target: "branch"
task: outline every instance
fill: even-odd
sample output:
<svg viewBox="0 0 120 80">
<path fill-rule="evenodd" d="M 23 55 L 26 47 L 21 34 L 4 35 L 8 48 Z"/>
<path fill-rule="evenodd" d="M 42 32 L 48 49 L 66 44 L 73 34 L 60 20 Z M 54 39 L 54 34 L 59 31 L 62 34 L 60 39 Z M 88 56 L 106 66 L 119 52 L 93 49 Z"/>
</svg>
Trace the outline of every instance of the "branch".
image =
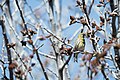
<svg viewBox="0 0 120 80">
<path fill-rule="evenodd" d="M 92 7 L 94 3 L 94 0 L 92 0 L 91 4 L 88 11 L 88 15 L 90 15 Z"/>
<path fill-rule="evenodd" d="M 117 31 L 118 40 L 117 41 L 119 45 L 120 41 L 120 0 L 118 0 L 118 16 L 119 14 L 118 19 L 118 33 Z M 119 64 L 118 67 L 119 65 L 119 70 L 120 68 L 120 48 L 117 54 L 116 52 L 117 57 L 117 61 L 116 59 L 117 64 Z"/>
<path fill-rule="evenodd" d="M 9 66 L 12 62 L 12 60 L 11 51 L 10 51 L 8 46 L 7 46 L 9 43 L 7 36 L 5 27 L 4 22 L 3 20 L 0 20 L 0 24 L 2 28 L 2 33 L 4 38 L 5 44 L 7 50 L 7 54 L 9 63 Z M 13 70 L 11 69 L 9 69 L 9 71 L 10 75 L 9 73 L 10 79 L 14 80 L 13 79 Z"/>
<path fill-rule="evenodd" d="M 72 54 L 71 54 L 63 65 L 59 70 L 59 75 L 61 75 L 60 78 L 60 80 L 63 80 L 63 71 L 65 67 L 69 62 L 72 56 Z M 73 52 L 73 54 L 74 54 L 74 53 Z"/>
<path fill-rule="evenodd" d="M 20 60 L 24 66 L 26 70 L 28 70 L 27 66 L 22 59 L 18 53 L 15 49 L 16 48 L 12 48 Z M 32 78 L 33 79 L 34 79 L 30 71 L 29 73 Z"/>
<path fill-rule="evenodd" d="M 25 23 L 25 22 L 22 11 L 20 8 L 19 4 L 17 0 L 15 0 L 17 6 L 20 13 L 20 15 L 22 19 L 24 26 L 24 27 L 28 34 L 27 25 Z"/>
<path fill-rule="evenodd" d="M 36 51 L 36 55 L 40 65 L 43 71 L 44 75 L 46 79 L 47 80 L 49 80 L 46 72 L 43 65 L 39 56 L 38 51 Z"/>
<path fill-rule="evenodd" d="M 115 71 L 112 70 L 112 69 L 117 69 L 113 67 L 109 67 L 109 65 L 107 64 L 107 68 L 108 70 L 116 80 L 119 80 L 120 78 L 119 77 L 117 77 L 117 74 L 115 73 Z M 111 68 L 113 68 L 111 69 Z"/>
<path fill-rule="evenodd" d="M 34 10 L 30 11 L 29 11 L 25 13 L 25 17 L 32 14 L 40 9 L 44 6 L 45 6 L 46 3 L 48 3 L 49 0 L 46 0 L 45 2 L 41 2 L 40 5 L 32 9 Z M 15 13 L 16 12 L 13 12 L 13 16 Z"/>
<path fill-rule="evenodd" d="M 48 4 L 48 7 L 46 3 L 46 7 L 45 7 L 49 17 L 50 22 L 52 27 L 52 31 L 55 32 L 56 32 L 56 26 L 55 28 L 56 23 L 55 25 L 54 15 L 53 13 L 54 13 Z M 53 2 L 55 0 L 48 0 L 48 2 L 52 1 Z M 44 1 L 44 5 L 46 0 L 42 0 Z"/>
<path fill-rule="evenodd" d="M 111 59 L 112 60 L 114 65 L 117 71 L 118 66 L 116 64 L 115 60 L 110 52 L 109 52 Z"/>
<path fill-rule="evenodd" d="M 54 34 L 50 31 L 45 28 L 42 28 L 45 30 L 49 33 L 55 38 L 59 41 L 65 44 L 66 45 L 71 47 L 72 49 L 73 47 L 73 46 L 64 42 L 64 41 L 59 38 Z"/>
<path fill-rule="evenodd" d="M 20 8 L 17 0 L 15 0 L 17 6 L 20 13 L 20 15 L 22 19 L 24 26 L 25 29 L 27 33 L 29 39 L 31 40 L 31 35 L 28 34 L 27 24 L 26 26 L 24 18 L 22 12 L 22 10 Z M 38 50 L 36 50 L 35 53 L 37 57 L 39 63 L 43 71 L 44 75 L 46 79 L 47 80 L 49 80 L 46 72 L 43 65 L 38 53 Z M 33 49 L 33 53 L 35 48 L 36 49 L 34 45 L 32 44 L 34 43 L 31 43 Z"/>
<path fill-rule="evenodd" d="M 42 56 L 52 59 L 56 60 L 55 59 L 55 57 L 41 52 L 39 50 L 38 53 Z M 21 41 L 20 38 L 15 30 L 11 25 L 10 27 L 13 31 L 16 37 L 19 41 Z M 32 50 L 32 48 L 26 45 L 27 48 L 31 50 Z M 36 44 L 34 43 L 38 40 L 36 38 L 36 41 L 35 39 L 33 44 Z M 6 19 L 9 25 L 9 22 L 7 18 Z M 37 34 L 40 32 L 38 31 L 37 31 Z M 32 26 L 34 26 L 33 24 Z M 30 25 L 31 25 L 31 24 L 30 23 Z M 38 36 L 38 35 L 37 35 L 37 36 Z"/>
<path fill-rule="evenodd" d="M 104 71 L 104 65 L 102 63 L 102 67 L 101 71 L 105 79 L 105 80 L 109 80 L 108 75 L 107 77 Z"/>
<path fill-rule="evenodd" d="M 71 80 L 70 75 L 70 73 L 68 69 L 68 66 L 66 66 L 65 69 L 65 74 L 67 75 L 64 75 L 68 78 L 65 80 Z"/>
<path fill-rule="evenodd" d="M 48 68 L 46 69 L 51 72 L 53 74 L 58 78 L 59 78 L 56 73 L 55 73 L 51 70 Z"/>
<path fill-rule="evenodd" d="M 3 64 L 5 64 L 4 61 L 3 62 L 0 58 L 0 62 Z"/>
<path fill-rule="evenodd" d="M 82 31 L 82 27 L 81 27 L 76 31 L 75 32 L 69 40 L 72 41 L 80 31 L 81 29 Z"/>
<path fill-rule="evenodd" d="M 10 4 L 10 0 L 6 0 L 6 2 L 8 9 L 9 15 L 11 20 L 12 20 L 11 9 L 9 8 L 11 8 Z"/>
<path fill-rule="evenodd" d="M 83 8 L 84 12 L 85 13 L 89 24 L 90 24 L 89 17 L 87 12 L 87 8 L 85 2 L 85 0 L 82 0 L 83 4 Z M 90 29 L 89 26 L 88 28 Z"/>
<path fill-rule="evenodd" d="M 116 24 L 116 16 L 112 16 L 112 37 L 115 38 L 116 38 L 117 33 Z M 120 57 L 119 59 L 120 56 L 119 51 L 120 50 L 115 47 L 114 48 L 115 54 L 117 64 L 119 69 L 120 69 Z M 110 1 L 111 12 L 113 12 L 115 8 L 114 6 L 114 2 L 115 1 L 111 0 Z M 119 23 L 118 22 L 118 24 L 119 24 Z"/>
<path fill-rule="evenodd" d="M 56 50 L 55 44 L 50 38 L 50 40 L 52 44 L 53 49 L 56 57 L 56 62 L 58 70 L 58 74 L 59 80 L 63 80 L 63 74 L 61 70 L 60 72 L 60 68 L 61 64 L 59 63 L 60 61 L 60 57 L 59 59 L 60 56 Z"/>
<path fill-rule="evenodd" d="M 39 51 L 37 52 L 42 56 L 52 59 L 56 60 L 55 59 L 55 57 L 53 56 L 51 56 L 47 54 L 43 53 Z M 16 37 L 19 41 L 21 41 L 20 38 L 15 30 L 11 25 L 10 27 L 13 31 Z M 31 50 L 32 50 L 32 48 L 26 45 L 27 48 Z M 32 44 L 36 44 L 34 43 L 38 40 L 37 39 L 33 41 L 35 42 Z M 39 33 L 39 29 L 37 32 L 37 35 Z M 8 23 L 9 25 L 8 19 L 6 19 Z M 34 26 L 33 24 L 32 26 Z M 38 35 L 36 36 L 38 37 Z"/>
<path fill-rule="evenodd" d="M 45 57 L 55 60 L 56 58 L 55 57 L 42 52 L 38 51 L 38 54 Z M 31 47 L 27 46 L 26 46 L 29 50 L 33 51 L 33 49 Z"/>
<path fill-rule="evenodd" d="M 116 38 L 116 25 L 115 24 L 116 20 L 116 16 L 112 16 L 112 37 Z M 114 6 L 114 2 L 115 1 L 111 0 L 110 1 L 111 12 L 113 12 L 115 8 Z"/>
<path fill-rule="evenodd" d="M 56 57 L 56 62 L 58 62 L 57 60 L 58 58 L 58 53 L 55 48 L 56 48 L 55 45 L 55 44 L 50 38 L 50 40 L 52 44 L 53 49 Z M 57 63 L 57 64 L 58 64 L 59 63 Z"/>
<path fill-rule="evenodd" d="M 72 56 L 72 54 L 71 54 L 66 61 L 62 67 L 61 69 L 62 71 L 69 62 Z"/>
<path fill-rule="evenodd" d="M 69 62 L 71 58 L 72 54 L 71 54 L 64 64 L 62 65 L 58 62 L 60 62 L 60 57 L 59 59 L 60 56 L 58 52 L 56 51 L 56 47 L 54 42 L 50 39 L 50 40 L 52 44 L 52 46 L 56 56 L 56 63 L 58 68 L 59 80 L 63 80 L 63 70 L 65 67 Z"/>
<path fill-rule="evenodd" d="M 25 1 L 26 5 L 27 5 L 35 18 L 35 22 L 36 20 L 39 25 L 39 22 L 37 18 L 34 13 L 34 12 L 31 7 L 27 2 L 26 0 Z M 40 28 L 41 30 L 44 35 L 43 29 L 42 31 L 41 27 L 40 26 Z"/>
</svg>

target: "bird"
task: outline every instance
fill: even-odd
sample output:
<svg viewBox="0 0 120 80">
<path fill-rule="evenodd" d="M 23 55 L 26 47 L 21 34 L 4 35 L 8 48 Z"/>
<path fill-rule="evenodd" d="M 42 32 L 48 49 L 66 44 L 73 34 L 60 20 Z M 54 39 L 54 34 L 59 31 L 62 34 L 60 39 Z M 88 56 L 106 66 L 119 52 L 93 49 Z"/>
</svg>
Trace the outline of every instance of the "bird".
<svg viewBox="0 0 120 80">
<path fill-rule="evenodd" d="M 84 38 L 85 34 L 84 33 L 80 33 L 75 41 L 75 43 L 73 51 L 77 53 L 74 53 L 74 61 L 78 62 L 77 61 L 78 55 L 79 53 L 84 51 L 85 45 L 85 39 Z"/>
</svg>

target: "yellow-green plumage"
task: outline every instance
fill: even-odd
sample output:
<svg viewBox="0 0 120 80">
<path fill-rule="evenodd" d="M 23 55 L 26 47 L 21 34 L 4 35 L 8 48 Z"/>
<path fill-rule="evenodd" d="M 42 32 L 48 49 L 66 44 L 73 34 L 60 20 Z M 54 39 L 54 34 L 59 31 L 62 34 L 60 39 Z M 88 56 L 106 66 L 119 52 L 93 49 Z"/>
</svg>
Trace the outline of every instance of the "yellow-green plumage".
<svg viewBox="0 0 120 80">
<path fill-rule="evenodd" d="M 74 51 L 78 51 L 83 52 L 84 51 L 85 43 L 84 34 L 82 33 L 80 33 L 77 38 L 75 42 Z M 74 60 L 77 61 L 77 58 L 79 53 L 80 52 L 74 54 Z"/>
<path fill-rule="evenodd" d="M 82 52 L 84 50 L 85 42 L 84 38 L 83 33 L 80 33 L 78 36 L 78 37 L 75 42 L 75 45 L 74 50 L 77 51 L 81 51 Z"/>
</svg>

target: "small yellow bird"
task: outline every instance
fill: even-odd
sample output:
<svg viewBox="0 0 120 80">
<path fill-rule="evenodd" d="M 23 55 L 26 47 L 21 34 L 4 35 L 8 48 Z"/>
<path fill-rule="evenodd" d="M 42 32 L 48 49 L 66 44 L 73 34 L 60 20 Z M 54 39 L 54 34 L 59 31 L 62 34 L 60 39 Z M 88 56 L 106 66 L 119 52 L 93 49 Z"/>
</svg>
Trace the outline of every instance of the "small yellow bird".
<svg viewBox="0 0 120 80">
<path fill-rule="evenodd" d="M 79 53 L 84 51 L 85 45 L 85 41 L 83 32 L 82 34 L 81 32 L 78 36 L 78 37 L 75 42 L 74 51 L 78 51 L 78 53 L 75 53 L 74 56 L 74 60 L 77 62 L 78 55 Z"/>
</svg>

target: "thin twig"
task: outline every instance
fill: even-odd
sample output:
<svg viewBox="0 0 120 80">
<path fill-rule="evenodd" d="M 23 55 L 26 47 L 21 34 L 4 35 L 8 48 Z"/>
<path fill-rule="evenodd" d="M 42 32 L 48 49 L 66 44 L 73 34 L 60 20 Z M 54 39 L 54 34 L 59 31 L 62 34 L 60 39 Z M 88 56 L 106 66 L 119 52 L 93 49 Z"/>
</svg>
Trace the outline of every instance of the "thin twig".
<svg viewBox="0 0 120 80">
<path fill-rule="evenodd" d="M 90 15 L 92 7 L 94 3 L 94 0 L 92 0 L 92 1 L 89 8 L 88 13 L 88 15 Z"/>
<path fill-rule="evenodd" d="M 45 30 L 49 33 L 59 41 L 65 44 L 66 45 L 71 47 L 72 49 L 73 47 L 73 46 L 64 42 L 64 41 L 59 38 L 54 34 L 52 32 L 45 28 L 42 28 Z"/>
<path fill-rule="evenodd" d="M 115 60 L 112 55 L 110 51 L 109 52 L 110 56 L 116 69 L 117 71 L 118 66 L 116 64 Z"/>
<path fill-rule="evenodd" d="M 54 32 L 56 32 L 55 24 L 56 26 L 54 19 L 54 14 L 52 13 L 54 13 L 48 4 L 49 7 L 48 8 L 46 4 L 46 7 L 45 7 L 48 14 L 50 23 L 51 23 L 53 33 Z M 52 1 L 53 2 L 55 0 L 49 0 L 49 2 Z M 44 2 L 45 5 L 45 0 L 43 0 Z"/>
<path fill-rule="evenodd" d="M 37 18 L 34 13 L 34 12 L 31 7 L 27 2 L 26 0 L 25 1 L 26 5 L 27 5 L 34 16 L 36 21 L 37 21 L 38 24 L 40 24 Z M 44 35 L 44 32 L 41 28 L 40 26 L 40 28 L 41 30 Z"/>
<path fill-rule="evenodd" d="M 4 61 L 3 62 L 0 58 L 0 62 L 3 64 L 5 64 Z"/>
<path fill-rule="evenodd" d="M 38 51 L 38 54 L 45 57 L 55 60 L 57 58 L 55 57 L 42 52 Z M 34 50 L 30 47 L 26 45 L 26 46 L 29 50 L 33 51 Z"/>
<path fill-rule="evenodd" d="M 51 72 L 53 74 L 58 78 L 59 78 L 56 73 L 55 73 L 51 70 L 48 68 L 46 69 Z"/>
<path fill-rule="evenodd" d="M 81 27 L 76 31 L 75 32 L 69 40 L 72 41 L 80 31 L 81 29 L 82 31 L 82 27 Z"/>
<path fill-rule="evenodd" d="M 33 11 L 29 11 L 25 13 L 25 17 L 27 17 L 29 15 L 34 14 L 31 12 L 35 12 L 34 13 L 39 10 L 43 7 L 44 7 L 45 4 L 48 3 L 48 0 L 44 3 L 45 2 L 40 3 L 40 5 L 35 8 L 33 8 Z M 15 14 L 13 11 L 13 16 Z"/>
</svg>

